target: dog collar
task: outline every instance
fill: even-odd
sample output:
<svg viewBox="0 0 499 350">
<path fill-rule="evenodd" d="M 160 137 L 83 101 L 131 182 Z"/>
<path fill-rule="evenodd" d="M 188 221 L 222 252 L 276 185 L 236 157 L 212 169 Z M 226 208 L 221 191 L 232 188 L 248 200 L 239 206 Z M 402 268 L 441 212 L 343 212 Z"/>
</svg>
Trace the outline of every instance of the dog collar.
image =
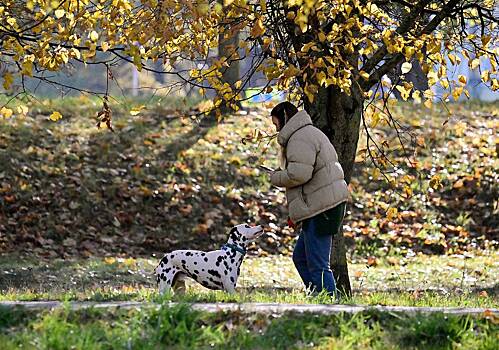
<svg viewBox="0 0 499 350">
<path fill-rule="evenodd" d="M 241 247 L 234 244 L 230 244 L 229 243 L 222 245 L 222 250 L 227 250 L 229 248 L 234 250 L 244 255 L 246 254 L 246 249 Z"/>
</svg>

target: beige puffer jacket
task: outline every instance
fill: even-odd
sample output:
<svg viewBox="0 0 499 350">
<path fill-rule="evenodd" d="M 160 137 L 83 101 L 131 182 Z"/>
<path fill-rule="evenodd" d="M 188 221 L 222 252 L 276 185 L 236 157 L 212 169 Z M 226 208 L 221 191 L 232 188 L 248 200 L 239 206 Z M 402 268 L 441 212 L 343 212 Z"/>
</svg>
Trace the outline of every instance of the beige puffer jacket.
<svg viewBox="0 0 499 350">
<path fill-rule="evenodd" d="M 291 118 L 280 131 L 278 135 L 278 143 L 285 149 L 286 169 L 273 172 L 271 179 L 273 185 L 286 188 L 286 194 L 290 219 L 296 223 L 330 209 L 343 202 L 347 201 L 350 195 L 347 185 L 344 179 L 344 174 L 334 147 L 325 134 L 313 125 L 310 117 L 306 111 L 300 111 Z"/>
</svg>

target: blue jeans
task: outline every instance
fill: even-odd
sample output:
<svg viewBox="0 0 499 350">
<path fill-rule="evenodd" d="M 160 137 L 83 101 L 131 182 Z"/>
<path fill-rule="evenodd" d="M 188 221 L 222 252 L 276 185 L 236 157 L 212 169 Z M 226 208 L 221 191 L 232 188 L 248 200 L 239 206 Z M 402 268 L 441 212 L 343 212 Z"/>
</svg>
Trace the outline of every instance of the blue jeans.
<svg viewBox="0 0 499 350">
<path fill-rule="evenodd" d="M 307 289 L 311 289 L 317 292 L 321 292 L 324 288 L 329 295 L 333 296 L 336 290 L 335 280 L 332 272 L 330 268 L 330 257 L 332 246 L 332 236 L 337 233 L 341 226 L 345 210 L 345 204 L 343 203 L 326 212 L 326 216 L 320 214 L 309 219 L 304 220 L 299 237 L 293 252 L 293 261 Z"/>
</svg>

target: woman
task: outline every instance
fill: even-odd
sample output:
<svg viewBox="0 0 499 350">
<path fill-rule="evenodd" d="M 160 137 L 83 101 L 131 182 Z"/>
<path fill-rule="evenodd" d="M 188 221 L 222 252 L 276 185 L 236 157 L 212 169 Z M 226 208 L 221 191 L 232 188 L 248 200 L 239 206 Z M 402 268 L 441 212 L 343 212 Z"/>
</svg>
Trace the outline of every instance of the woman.
<svg viewBox="0 0 499 350">
<path fill-rule="evenodd" d="M 302 223 L 301 231 L 293 253 L 293 261 L 307 289 L 319 292 L 325 289 L 329 295 L 333 295 L 336 289 L 335 282 L 329 263 L 332 244 L 332 236 L 338 232 L 342 224 L 349 193 L 342 168 L 339 162 L 335 149 L 325 134 L 313 125 L 311 118 L 306 111 L 299 111 L 291 102 L 282 102 L 273 108 L 271 112 L 272 120 L 278 132 L 278 142 L 282 148 L 282 169 L 271 173 L 271 181 L 273 185 L 286 188 L 286 194 L 290 220 L 294 223 Z"/>
</svg>

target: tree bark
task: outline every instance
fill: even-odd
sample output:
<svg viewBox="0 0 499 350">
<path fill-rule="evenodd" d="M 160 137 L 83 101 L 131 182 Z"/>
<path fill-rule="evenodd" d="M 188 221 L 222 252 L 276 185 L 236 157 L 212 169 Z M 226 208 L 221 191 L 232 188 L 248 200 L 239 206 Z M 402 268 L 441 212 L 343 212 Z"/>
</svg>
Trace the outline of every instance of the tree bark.
<svg viewBox="0 0 499 350">
<path fill-rule="evenodd" d="M 218 58 L 225 57 L 229 66 L 225 68 L 222 72 L 222 80 L 227 83 L 231 86 L 233 90 L 235 89 L 234 85 L 239 79 L 240 74 L 239 61 L 238 59 L 234 59 L 234 50 L 237 50 L 239 42 L 239 32 L 235 32 L 230 38 L 225 38 L 223 33 L 219 35 L 218 56 L 220 57 Z M 222 103 L 220 107 L 222 114 L 226 114 L 232 110 L 226 103 Z M 238 103 L 239 107 L 240 105 L 239 101 Z"/>
<path fill-rule="evenodd" d="M 363 99 L 361 93 L 352 88 L 352 97 L 341 92 L 337 87 L 332 87 L 320 88 L 313 103 L 305 101 L 305 108 L 312 118 L 314 124 L 326 134 L 338 153 L 339 161 L 343 168 L 346 182 L 349 183 L 352 177 L 359 135 L 359 131 L 363 106 Z M 343 232 L 341 229 L 339 233 L 333 237 L 333 247 L 330 262 L 331 268 L 335 277 L 338 290 L 344 295 L 351 296 L 352 292 L 350 283 Z"/>
</svg>

